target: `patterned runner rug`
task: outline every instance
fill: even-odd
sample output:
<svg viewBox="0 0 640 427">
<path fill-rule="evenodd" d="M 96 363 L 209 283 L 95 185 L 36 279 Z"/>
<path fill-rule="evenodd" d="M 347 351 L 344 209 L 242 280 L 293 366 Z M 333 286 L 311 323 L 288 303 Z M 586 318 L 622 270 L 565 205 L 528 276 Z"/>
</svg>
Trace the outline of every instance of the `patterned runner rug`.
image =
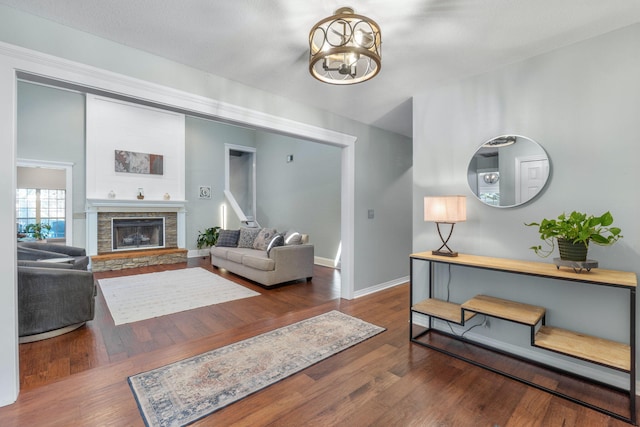
<svg viewBox="0 0 640 427">
<path fill-rule="evenodd" d="M 211 305 L 248 297 L 260 295 L 259 293 L 232 282 L 205 269 L 199 267 L 112 278 L 98 280 L 115 325 L 119 325 Z"/>
<path fill-rule="evenodd" d="M 129 383 L 146 424 L 150 426 L 174 427 L 187 425 L 219 409 L 268 386 L 318 362 L 384 331 L 386 329 L 336 311 L 332 311 L 264 334 L 150 371 L 129 377 Z"/>
</svg>

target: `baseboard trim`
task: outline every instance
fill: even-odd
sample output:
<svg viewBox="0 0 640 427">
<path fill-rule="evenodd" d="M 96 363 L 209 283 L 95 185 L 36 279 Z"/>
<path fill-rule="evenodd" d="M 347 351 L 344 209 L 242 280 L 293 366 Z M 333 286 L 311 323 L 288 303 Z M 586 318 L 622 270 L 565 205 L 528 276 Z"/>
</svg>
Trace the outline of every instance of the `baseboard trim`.
<svg viewBox="0 0 640 427">
<path fill-rule="evenodd" d="M 210 255 L 210 251 L 209 247 L 204 249 L 192 249 L 188 250 L 187 257 L 188 258 L 192 258 L 205 257 Z"/>
<path fill-rule="evenodd" d="M 314 259 L 314 264 L 331 268 L 336 268 L 334 260 L 322 257 L 315 256 Z"/>
<path fill-rule="evenodd" d="M 409 281 L 409 275 L 401 278 L 396 279 L 383 283 L 366 288 L 364 289 L 354 291 L 354 298 L 358 298 L 367 295 L 371 294 L 406 283 Z"/>
</svg>

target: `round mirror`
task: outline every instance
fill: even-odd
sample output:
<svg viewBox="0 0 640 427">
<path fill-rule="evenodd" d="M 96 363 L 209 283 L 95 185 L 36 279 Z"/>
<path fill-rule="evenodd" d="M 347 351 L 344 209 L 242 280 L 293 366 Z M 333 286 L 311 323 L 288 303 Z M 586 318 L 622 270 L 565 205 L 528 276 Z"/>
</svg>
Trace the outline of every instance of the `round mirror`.
<svg viewBox="0 0 640 427">
<path fill-rule="evenodd" d="M 472 191 L 480 201 L 488 205 L 498 207 L 512 207 L 521 205 L 535 198 L 542 190 L 548 181 L 550 170 L 549 158 L 543 148 L 537 143 L 529 138 L 517 135 L 503 135 L 491 139 L 482 144 L 474 154 L 468 166 L 468 182 Z"/>
</svg>

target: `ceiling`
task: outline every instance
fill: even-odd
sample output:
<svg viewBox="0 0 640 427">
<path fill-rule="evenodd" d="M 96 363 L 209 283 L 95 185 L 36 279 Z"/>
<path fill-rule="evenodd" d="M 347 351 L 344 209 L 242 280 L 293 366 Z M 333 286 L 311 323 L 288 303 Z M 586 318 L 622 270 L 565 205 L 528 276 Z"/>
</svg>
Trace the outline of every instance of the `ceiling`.
<svg viewBox="0 0 640 427">
<path fill-rule="evenodd" d="M 362 122 L 408 136 L 412 136 L 411 97 L 448 81 L 490 71 L 499 67 L 626 26 L 640 21 L 640 0 L 458 0 L 305 0 L 0 0 L 2 4 L 129 46 L 146 51 L 213 74 Z M 371 17 L 380 25 L 382 34 L 382 68 L 380 74 L 370 81 L 350 86 L 333 86 L 316 81 L 308 72 L 308 34 L 313 24 L 343 6 L 352 6 L 356 13 Z"/>
</svg>

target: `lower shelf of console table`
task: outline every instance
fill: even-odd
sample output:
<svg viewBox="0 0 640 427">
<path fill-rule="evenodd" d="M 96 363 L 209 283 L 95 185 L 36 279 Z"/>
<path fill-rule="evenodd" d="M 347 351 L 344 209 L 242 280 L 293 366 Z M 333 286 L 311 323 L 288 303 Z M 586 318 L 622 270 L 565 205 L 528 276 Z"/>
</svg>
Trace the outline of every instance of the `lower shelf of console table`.
<svg viewBox="0 0 640 427">
<path fill-rule="evenodd" d="M 411 297 L 412 305 L 410 309 L 411 341 L 442 352 L 591 408 L 622 420 L 636 424 L 635 396 L 635 299 L 636 277 L 634 273 L 601 270 L 584 273 L 568 272 L 556 269 L 555 265 L 464 255 L 454 258 L 447 258 L 427 253 L 411 254 Z M 434 265 L 438 263 L 449 264 L 564 280 L 576 281 L 598 285 L 620 287 L 629 290 L 630 311 L 630 343 L 627 344 L 546 325 L 546 308 L 486 295 L 479 295 L 459 304 L 433 298 Z M 520 377 L 515 374 L 501 371 L 485 364 L 432 344 L 426 336 L 433 332 L 446 335 L 451 339 L 486 347 L 462 337 L 432 328 L 432 318 L 463 326 L 478 314 L 520 324 L 529 335 L 531 346 L 541 348 L 626 373 L 629 377 L 629 388 L 623 390 L 600 384 L 626 396 L 629 402 L 628 414 L 582 398 L 577 398 Z M 429 279 L 429 298 L 413 303 L 414 285 L 413 260 L 430 262 Z M 428 316 L 430 324 L 417 334 L 414 333 L 414 314 Z M 519 358 L 525 362 L 540 363 Z"/>
</svg>

